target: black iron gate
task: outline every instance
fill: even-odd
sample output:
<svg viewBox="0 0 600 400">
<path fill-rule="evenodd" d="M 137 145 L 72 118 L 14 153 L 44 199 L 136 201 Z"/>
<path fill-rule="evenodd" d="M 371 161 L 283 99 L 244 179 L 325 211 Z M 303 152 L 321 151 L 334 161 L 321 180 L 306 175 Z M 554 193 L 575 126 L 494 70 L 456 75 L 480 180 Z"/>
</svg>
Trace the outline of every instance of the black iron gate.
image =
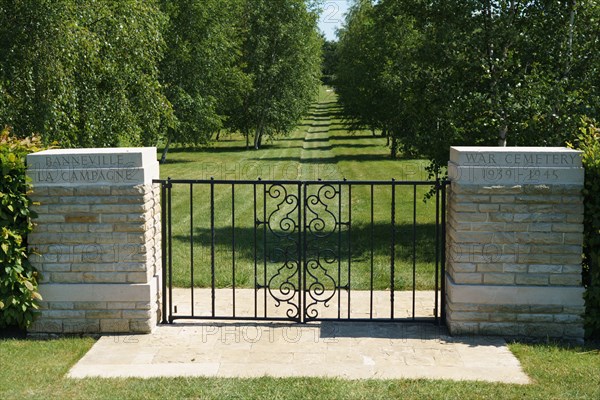
<svg viewBox="0 0 600 400">
<path fill-rule="evenodd" d="M 162 187 L 162 323 L 170 323 L 178 319 L 292 320 L 299 322 L 329 320 L 444 321 L 445 213 L 446 181 L 261 181 L 183 180 L 156 180 Z M 421 201 L 429 191 L 430 201 Z"/>
</svg>

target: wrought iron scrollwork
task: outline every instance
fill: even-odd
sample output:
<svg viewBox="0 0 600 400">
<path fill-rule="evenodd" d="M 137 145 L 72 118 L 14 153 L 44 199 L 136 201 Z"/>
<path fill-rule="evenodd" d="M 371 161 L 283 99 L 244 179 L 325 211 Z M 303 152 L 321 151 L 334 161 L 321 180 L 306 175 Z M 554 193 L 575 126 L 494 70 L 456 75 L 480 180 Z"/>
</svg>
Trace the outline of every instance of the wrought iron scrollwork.
<svg viewBox="0 0 600 400">
<path fill-rule="evenodd" d="M 322 304 L 328 308 L 338 289 L 335 278 L 329 273 L 338 262 L 338 250 L 339 243 L 331 240 L 339 228 L 339 222 L 335 212 L 335 203 L 339 203 L 340 189 L 330 184 L 321 184 L 314 194 L 306 194 L 304 211 L 306 224 L 305 229 L 305 281 L 304 286 L 306 292 L 304 310 L 305 319 L 316 319 L 319 315 L 318 305 Z M 308 192 L 308 186 L 304 189 Z"/>
<path fill-rule="evenodd" d="M 299 261 L 300 247 L 299 234 L 300 230 L 299 215 L 300 200 L 299 193 L 290 193 L 283 184 L 274 184 L 265 188 L 265 201 L 275 202 L 275 206 L 268 209 L 275 209 L 269 214 L 265 223 L 273 240 L 269 241 L 274 245 L 269 249 L 271 263 L 279 266 L 276 272 L 271 274 L 266 285 L 270 295 L 275 302 L 275 306 L 279 307 L 283 304 L 287 304 L 286 314 L 288 318 L 300 320 L 300 294 L 299 279 L 301 271 L 301 266 Z"/>
</svg>

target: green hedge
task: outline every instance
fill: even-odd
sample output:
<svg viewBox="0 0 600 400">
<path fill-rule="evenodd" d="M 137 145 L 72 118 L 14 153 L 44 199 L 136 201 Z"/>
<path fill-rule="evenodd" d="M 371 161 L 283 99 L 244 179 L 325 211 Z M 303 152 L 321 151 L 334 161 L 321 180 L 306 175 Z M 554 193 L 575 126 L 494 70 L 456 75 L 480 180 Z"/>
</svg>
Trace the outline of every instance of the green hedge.
<svg viewBox="0 0 600 400">
<path fill-rule="evenodd" d="M 30 188 L 26 175 L 26 154 L 40 150 L 40 140 L 37 136 L 24 139 L 18 139 L 11 136 L 9 129 L 4 129 L 0 134 L 0 166 L 2 177 L 0 184 L 0 329 L 9 328 L 27 329 L 33 321 L 37 313 L 37 302 L 41 297 L 38 292 L 38 273 L 29 262 L 26 238 L 33 228 L 32 219 L 36 215 L 30 210 L 31 202 L 27 196 L 27 192 Z"/>
<path fill-rule="evenodd" d="M 583 164 L 585 168 L 585 176 L 584 199 L 585 206 L 584 227 L 584 249 L 583 278 L 586 289 L 585 295 L 586 307 L 585 320 L 586 338 L 600 338 L 600 130 L 592 121 L 585 121 L 576 142 L 576 147 L 583 151 Z"/>
</svg>

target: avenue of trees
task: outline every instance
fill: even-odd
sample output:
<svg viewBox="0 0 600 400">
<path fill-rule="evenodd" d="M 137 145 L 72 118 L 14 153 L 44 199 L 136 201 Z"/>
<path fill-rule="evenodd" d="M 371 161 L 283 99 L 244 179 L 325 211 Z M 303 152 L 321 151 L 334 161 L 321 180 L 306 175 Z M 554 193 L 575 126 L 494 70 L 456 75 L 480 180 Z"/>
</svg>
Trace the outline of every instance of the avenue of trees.
<svg viewBox="0 0 600 400">
<path fill-rule="evenodd" d="M 307 110 L 318 88 L 321 71 L 321 39 L 317 30 L 318 2 L 311 0 L 91 0 L 0 0 L 0 121 L 20 137 L 38 132 L 46 143 L 57 142 L 64 147 L 95 147 L 127 145 L 186 144 L 205 144 L 221 132 L 242 132 L 257 149 L 265 138 L 288 133 Z"/>
<path fill-rule="evenodd" d="M 547 0 L 402 0 L 357 0 L 349 13 L 335 52 L 335 86 L 347 117 L 361 127 L 381 131 L 390 137 L 392 156 L 400 152 L 430 158 L 434 171 L 447 162 L 449 145 L 562 145 L 576 134 L 583 118 L 598 118 L 600 109 L 600 5 L 594 0 L 551 1 Z"/>
</svg>

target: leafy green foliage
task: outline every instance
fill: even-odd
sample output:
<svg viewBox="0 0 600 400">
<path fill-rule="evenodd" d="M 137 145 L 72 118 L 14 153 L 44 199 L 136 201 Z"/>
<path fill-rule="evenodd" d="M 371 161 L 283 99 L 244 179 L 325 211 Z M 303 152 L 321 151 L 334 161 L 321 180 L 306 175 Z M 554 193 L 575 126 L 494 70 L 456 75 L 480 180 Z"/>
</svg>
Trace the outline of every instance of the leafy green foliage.
<svg viewBox="0 0 600 400">
<path fill-rule="evenodd" d="M 38 285 L 38 273 L 28 260 L 28 251 L 26 243 L 26 235 L 33 230 L 32 218 L 36 216 L 30 209 L 31 203 L 27 196 L 29 185 L 27 181 L 25 159 L 28 153 L 40 150 L 40 137 L 32 137 L 24 139 L 15 139 L 6 128 L 0 135 L 0 166 L 2 177 L 0 184 L 0 328 L 11 327 L 27 328 L 33 321 L 38 307 L 36 301 L 42 299 L 37 291 Z"/>
<path fill-rule="evenodd" d="M 320 84 L 322 40 L 318 32 L 317 26 L 318 14 L 307 0 L 246 0 L 241 28 L 245 39 L 242 48 L 242 60 L 243 70 L 250 80 L 249 90 L 244 93 L 241 108 L 231 116 L 231 126 L 249 138 L 250 133 L 254 131 L 254 146 L 257 150 L 261 145 L 263 138 L 289 134 L 308 110 L 317 93 Z"/>
<path fill-rule="evenodd" d="M 383 130 L 397 139 L 405 152 L 424 156 L 431 159 L 434 173 L 447 163 L 449 145 L 562 145 L 576 134 L 581 116 L 597 117 L 600 112 L 600 43 L 597 30 L 600 8 L 597 2 L 587 1 L 552 2 L 548 1 L 467 1 L 463 0 L 429 1 L 359 0 L 348 15 L 345 29 L 341 33 L 336 87 L 347 115 L 362 125 Z"/>
<path fill-rule="evenodd" d="M 219 0 L 205 0 L 201 2 L 190 0 L 165 0 L 161 2 L 164 13 L 170 17 L 165 36 L 167 47 L 166 53 L 161 65 L 161 77 L 167 97 L 171 103 L 178 123 L 169 131 L 168 140 L 178 143 L 207 144 L 214 133 L 226 128 L 228 117 L 237 108 L 241 107 L 241 96 L 247 89 L 249 82 L 248 77 L 241 71 L 241 46 L 242 40 L 240 24 L 243 9 L 241 0 L 223 2 Z"/>
<path fill-rule="evenodd" d="M 46 143 L 58 142 L 64 147 L 92 147 L 153 145 L 160 141 L 189 144 L 207 144 L 215 133 L 238 130 L 248 135 L 255 133 L 257 148 L 264 137 L 289 133 L 307 110 L 317 91 L 320 75 L 322 42 L 317 29 L 318 0 L 202 0 L 125 0 L 121 1 L 97 0 L 86 1 L 74 0 L 0 0 L 0 120 L 13 127 L 15 134 L 22 137 L 31 132 L 38 132 Z"/>
<path fill-rule="evenodd" d="M 172 124 L 171 106 L 163 94 L 158 78 L 158 63 L 164 52 L 163 29 L 166 20 L 154 0 L 93 1 L 63 0 L 0 0 L 0 120 L 13 127 L 16 135 L 23 137 L 32 132 L 40 133 L 45 143 L 58 142 L 65 147 L 100 147 L 122 145 L 154 144 L 166 126 Z"/>
<path fill-rule="evenodd" d="M 335 70 L 337 62 L 336 61 L 336 54 L 337 46 L 338 42 L 334 41 L 328 41 L 323 38 L 323 56 L 322 75 L 321 80 L 323 84 L 327 85 L 331 85 L 333 81 L 336 70 Z"/>
<path fill-rule="evenodd" d="M 600 338 L 600 129 L 588 120 L 584 120 L 584 125 L 581 129 L 576 142 L 577 148 L 583 151 L 582 159 L 585 170 L 584 202 L 585 206 L 584 229 L 584 276 L 586 308 L 585 320 L 586 336 Z"/>
</svg>

